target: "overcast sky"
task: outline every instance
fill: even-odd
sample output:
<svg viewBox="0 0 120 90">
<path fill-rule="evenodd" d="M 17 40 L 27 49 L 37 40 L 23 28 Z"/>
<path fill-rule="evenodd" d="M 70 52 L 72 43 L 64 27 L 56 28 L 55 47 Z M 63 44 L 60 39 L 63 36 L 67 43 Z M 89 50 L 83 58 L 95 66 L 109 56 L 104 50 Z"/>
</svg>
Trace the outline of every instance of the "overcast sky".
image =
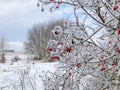
<svg viewBox="0 0 120 90">
<path fill-rule="evenodd" d="M 6 40 L 10 42 L 10 45 L 14 45 L 14 46 L 11 47 L 15 47 L 16 44 L 18 46 L 22 46 L 22 44 L 26 39 L 27 31 L 31 28 L 33 24 L 43 23 L 44 22 L 48 22 L 50 20 L 58 19 L 66 17 L 66 18 L 70 18 L 70 14 L 72 10 L 72 8 L 65 8 L 63 5 L 62 8 L 53 12 L 54 13 L 49 12 L 48 6 L 46 7 L 44 12 L 41 12 L 41 8 L 36 6 L 37 4 L 37 0 L 0 0 L 0 36 L 4 35 L 3 36 L 7 39 Z"/>
</svg>

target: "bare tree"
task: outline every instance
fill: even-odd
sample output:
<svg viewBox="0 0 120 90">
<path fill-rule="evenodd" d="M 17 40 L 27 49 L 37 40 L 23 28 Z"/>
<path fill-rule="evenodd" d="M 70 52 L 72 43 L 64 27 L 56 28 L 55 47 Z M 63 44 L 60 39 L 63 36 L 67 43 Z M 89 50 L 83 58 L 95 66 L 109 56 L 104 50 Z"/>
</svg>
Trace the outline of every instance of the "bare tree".
<svg viewBox="0 0 120 90">
<path fill-rule="evenodd" d="M 2 36 L 0 39 L 0 63 L 4 63 L 5 61 L 5 49 L 6 49 L 8 45 L 4 37 Z"/>
<path fill-rule="evenodd" d="M 52 29 L 54 29 L 55 26 L 58 25 L 62 26 L 62 22 L 63 24 L 62 20 L 57 20 L 57 21 L 45 23 L 46 24 L 41 24 L 33 25 L 33 26 L 28 32 L 28 36 L 27 40 L 24 45 L 25 45 L 25 50 L 30 53 L 34 54 L 36 58 L 34 59 L 40 59 L 38 60 L 42 59 L 43 56 L 45 56 L 46 50 L 46 46 L 49 39 L 52 38 L 52 35 L 50 34 Z"/>
</svg>

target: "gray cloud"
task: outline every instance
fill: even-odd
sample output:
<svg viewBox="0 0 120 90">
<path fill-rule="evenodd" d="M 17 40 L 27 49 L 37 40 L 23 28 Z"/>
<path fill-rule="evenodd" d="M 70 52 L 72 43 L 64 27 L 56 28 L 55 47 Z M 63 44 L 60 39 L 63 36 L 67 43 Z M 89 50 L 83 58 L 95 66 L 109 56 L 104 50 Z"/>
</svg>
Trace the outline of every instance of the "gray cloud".
<svg viewBox="0 0 120 90">
<path fill-rule="evenodd" d="M 70 14 L 72 10 L 71 8 L 65 8 L 65 7 L 61 9 L 55 10 L 55 11 L 51 13 L 48 8 L 51 6 L 46 6 L 44 12 L 41 12 L 41 7 L 40 9 L 41 5 L 38 9 L 37 4 L 37 0 L 0 0 L 0 36 L 3 35 L 4 35 L 6 39 L 10 42 L 24 42 L 26 38 L 27 32 L 32 26 L 33 24 L 47 22 L 51 20 L 59 19 L 64 17 L 66 13 L 67 14 Z"/>
<path fill-rule="evenodd" d="M 47 21 L 52 20 L 57 19 L 62 17 L 58 14 L 60 13 L 54 12 L 55 13 L 50 13 L 47 8 L 49 7 L 47 7 L 45 8 L 45 12 L 41 12 L 41 9 L 36 6 L 37 2 L 37 0 L 0 0 L 0 35 L 2 34 L 8 37 L 5 37 L 12 40 L 15 39 L 19 39 L 17 40 L 18 42 L 20 37 L 24 38 L 26 37 L 25 34 L 26 34 L 28 29 L 32 27 L 33 24 L 38 23 L 49 22 Z M 24 36 L 19 36 L 22 35 L 22 32 Z M 20 33 L 17 33 L 18 32 Z M 18 35 L 15 35 L 16 34 Z M 17 36 L 19 37 L 16 37 Z"/>
</svg>

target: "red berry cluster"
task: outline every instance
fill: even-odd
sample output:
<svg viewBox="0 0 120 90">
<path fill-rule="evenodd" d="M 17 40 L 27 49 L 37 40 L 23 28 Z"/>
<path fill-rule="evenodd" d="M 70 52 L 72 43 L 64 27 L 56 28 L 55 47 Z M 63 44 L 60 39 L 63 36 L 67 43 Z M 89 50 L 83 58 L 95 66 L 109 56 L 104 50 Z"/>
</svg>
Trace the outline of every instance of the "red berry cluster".
<svg viewBox="0 0 120 90">
<path fill-rule="evenodd" d="M 107 68 L 103 67 L 99 70 L 101 71 L 105 71 L 105 69 Z"/>
<path fill-rule="evenodd" d="M 59 58 L 59 56 L 51 56 L 50 59 L 53 60 L 58 60 Z"/>
<path fill-rule="evenodd" d="M 72 48 L 70 47 L 66 47 L 64 50 L 64 52 L 71 52 L 72 50 Z"/>
</svg>

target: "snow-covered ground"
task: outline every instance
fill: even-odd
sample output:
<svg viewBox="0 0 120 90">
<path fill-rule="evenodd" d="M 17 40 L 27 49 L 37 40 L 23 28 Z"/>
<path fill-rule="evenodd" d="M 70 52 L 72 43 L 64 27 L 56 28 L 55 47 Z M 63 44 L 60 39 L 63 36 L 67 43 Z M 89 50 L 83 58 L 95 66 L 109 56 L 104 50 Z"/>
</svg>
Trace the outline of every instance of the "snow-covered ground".
<svg viewBox="0 0 120 90">
<path fill-rule="evenodd" d="M 44 87 L 40 76 L 43 74 L 43 71 L 46 71 L 51 70 L 49 71 L 54 72 L 55 68 L 55 64 L 57 64 L 57 62 L 47 63 L 45 63 L 37 61 L 33 62 L 34 61 L 22 61 L 24 60 L 16 62 L 10 63 L 0 64 L 0 90 L 44 90 Z"/>
<path fill-rule="evenodd" d="M 58 62 L 47 62 L 39 61 L 27 60 L 28 55 L 22 53 L 22 54 L 15 53 L 11 54 L 12 53 L 7 53 L 6 55 L 6 59 L 7 59 L 5 63 L 3 64 L 0 63 L 0 90 L 44 90 L 44 85 L 41 76 L 44 76 L 45 74 L 45 72 L 53 72 L 55 71 L 57 66 L 58 66 Z M 90 83 L 87 84 L 87 83 L 83 81 L 86 81 L 84 77 L 82 81 L 81 82 L 82 85 L 83 83 L 83 86 L 81 85 L 80 86 L 80 90 L 89 90 L 87 89 L 83 89 L 83 87 L 84 85 L 85 87 L 92 84 Z M 11 62 L 11 59 L 15 56 L 17 55 L 22 59 L 16 62 Z M 86 78 L 86 79 L 90 79 L 88 78 L 90 77 Z M 77 90 L 79 89 L 75 89 L 73 90 Z M 93 89 L 88 89 L 91 90 Z"/>
<path fill-rule="evenodd" d="M 10 62 L 15 56 L 17 56 L 22 60 L 27 60 L 35 56 L 31 54 L 27 54 L 22 52 L 8 52 L 6 53 L 5 54 L 6 62 Z"/>
</svg>

